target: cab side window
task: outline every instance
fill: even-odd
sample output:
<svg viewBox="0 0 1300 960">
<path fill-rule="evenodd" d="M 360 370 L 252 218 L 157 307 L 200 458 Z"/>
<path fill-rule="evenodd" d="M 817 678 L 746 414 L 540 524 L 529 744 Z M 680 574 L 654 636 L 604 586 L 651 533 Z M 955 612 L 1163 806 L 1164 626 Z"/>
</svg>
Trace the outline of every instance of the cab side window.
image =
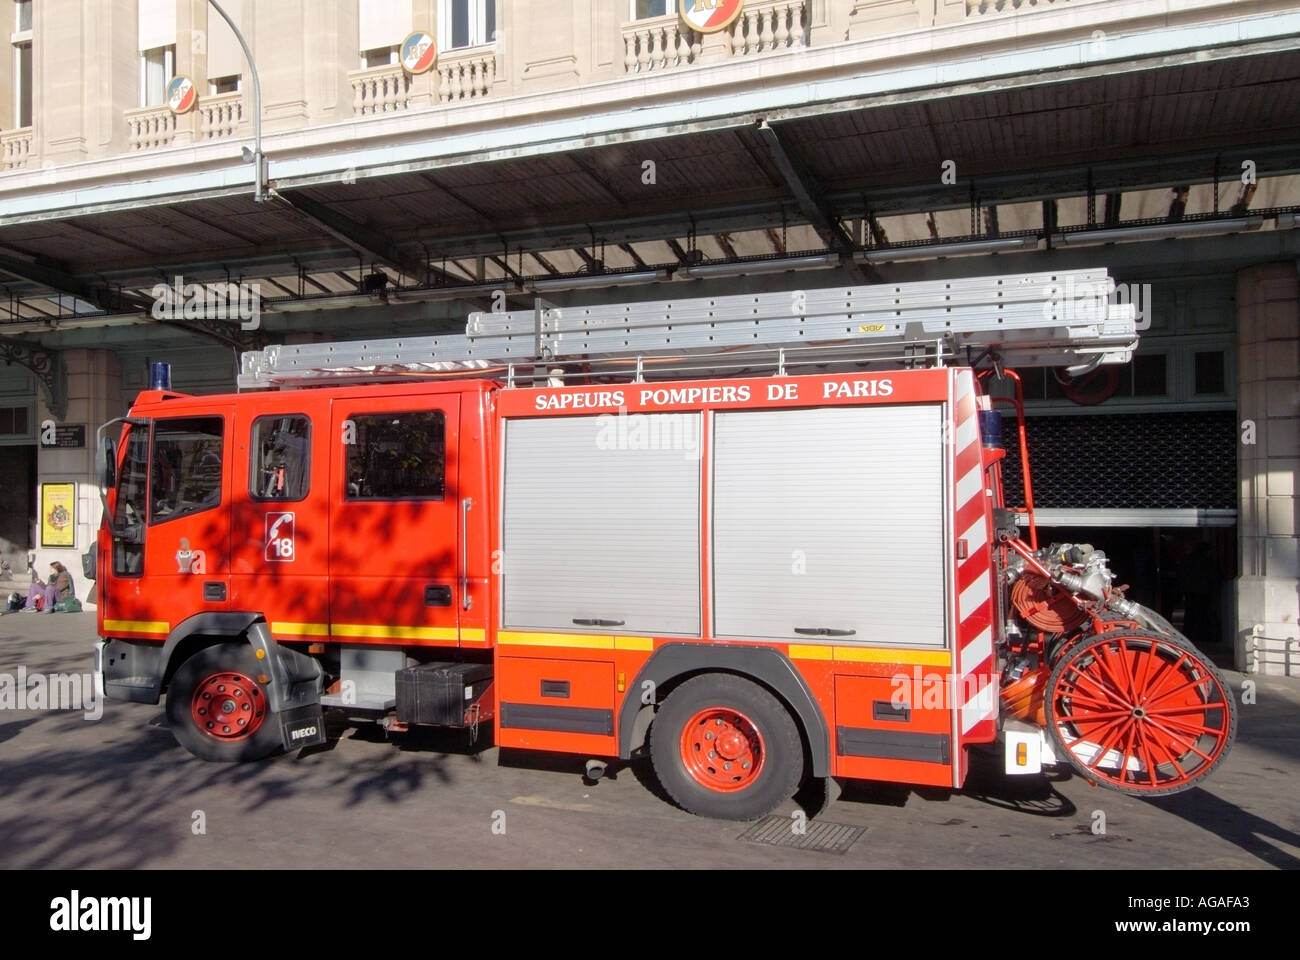
<svg viewBox="0 0 1300 960">
<path fill-rule="evenodd" d="M 254 500 L 291 502 L 303 500 L 310 490 L 310 422 L 305 415 L 274 415 L 261 417 L 253 422 L 250 449 L 250 494 Z"/>
<path fill-rule="evenodd" d="M 155 421 L 150 486 L 150 524 L 157 524 L 215 507 L 221 502 L 223 470 L 223 417 L 191 417 L 159 420 Z"/>
<path fill-rule="evenodd" d="M 439 411 L 417 411 L 404 413 L 360 414 L 348 417 L 355 429 L 353 440 L 346 448 L 345 500 L 443 499 L 445 494 L 445 469 L 446 455 L 444 414 Z"/>
</svg>

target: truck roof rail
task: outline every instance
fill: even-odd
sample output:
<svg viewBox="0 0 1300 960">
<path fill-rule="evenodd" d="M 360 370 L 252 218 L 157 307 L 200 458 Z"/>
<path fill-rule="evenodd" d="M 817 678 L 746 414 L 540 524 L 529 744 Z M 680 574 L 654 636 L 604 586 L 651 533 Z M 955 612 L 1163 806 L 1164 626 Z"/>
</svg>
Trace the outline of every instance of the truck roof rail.
<svg viewBox="0 0 1300 960">
<path fill-rule="evenodd" d="M 274 346 L 242 354 L 238 385 L 249 389 L 429 378 L 484 378 L 562 383 L 566 374 L 639 380 L 836 370 L 867 366 L 911 367 L 996 362 L 1015 367 L 1088 367 L 1129 361 L 1137 344 L 1135 307 L 1108 302 L 1115 286 L 1105 269 L 1076 270 L 893 284 L 837 287 L 563 307 L 538 299 L 531 310 L 470 313 L 464 334 Z"/>
</svg>

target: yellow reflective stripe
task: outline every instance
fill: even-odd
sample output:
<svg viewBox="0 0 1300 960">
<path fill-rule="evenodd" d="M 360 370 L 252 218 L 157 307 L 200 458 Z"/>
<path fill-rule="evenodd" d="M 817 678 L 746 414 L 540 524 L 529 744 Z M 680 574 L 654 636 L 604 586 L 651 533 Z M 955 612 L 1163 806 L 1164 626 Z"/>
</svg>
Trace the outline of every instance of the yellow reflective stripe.
<svg viewBox="0 0 1300 960">
<path fill-rule="evenodd" d="M 789 644 L 789 656 L 795 659 L 832 660 L 832 647 L 828 645 L 809 645 Z"/>
<path fill-rule="evenodd" d="M 627 636 L 615 636 L 614 641 L 615 649 L 640 650 L 653 650 L 653 638 L 649 637 Z"/>
<path fill-rule="evenodd" d="M 574 634 L 536 633 L 529 632 L 499 631 L 497 635 L 497 643 L 503 645 L 560 646 L 606 649 L 612 649 L 614 645 L 614 638 L 610 636 Z"/>
<path fill-rule="evenodd" d="M 367 624 L 333 624 L 330 629 L 330 636 L 343 636 L 402 639 L 445 640 L 457 640 L 460 634 L 456 628 L 419 627 L 405 626 L 390 626 Z"/>
<path fill-rule="evenodd" d="M 929 651 L 894 648 L 834 646 L 828 644 L 816 645 L 790 644 L 788 649 L 791 659 L 854 662 L 916 664 L 939 666 L 950 666 L 951 654 L 947 651 Z"/>
<path fill-rule="evenodd" d="M 301 636 L 329 636 L 329 625 L 322 623 L 307 623 L 272 622 L 270 626 L 272 633 Z"/>
<path fill-rule="evenodd" d="M 115 620 L 105 619 L 104 624 L 105 631 L 119 631 L 157 633 L 170 633 L 170 624 L 165 621 L 149 621 Z"/>
<path fill-rule="evenodd" d="M 467 629 L 401 626 L 392 626 L 369 624 L 343 624 L 271 622 L 271 631 L 276 634 L 298 636 L 339 636 L 408 639 L 447 640 L 481 643 L 486 642 L 485 630 L 481 629 Z"/>
<path fill-rule="evenodd" d="M 951 654 L 947 651 L 924 651 L 894 648 L 877 648 L 834 646 L 833 651 L 833 659 L 848 662 L 894 663 L 905 664 L 920 664 L 938 666 L 949 666 L 951 662 Z"/>
</svg>

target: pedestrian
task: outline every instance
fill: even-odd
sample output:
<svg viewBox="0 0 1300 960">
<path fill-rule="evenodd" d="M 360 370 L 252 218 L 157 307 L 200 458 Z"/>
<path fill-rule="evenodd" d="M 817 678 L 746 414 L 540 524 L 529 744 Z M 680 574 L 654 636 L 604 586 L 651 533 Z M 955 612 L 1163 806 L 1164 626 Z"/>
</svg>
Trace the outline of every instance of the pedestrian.
<svg viewBox="0 0 1300 960">
<path fill-rule="evenodd" d="M 75 586 L 71 574 L 62 563 L 55 561 L 50 564 L 49 582 L 44 582 L 35 577 L 27 598 L 26 610 L 53 614 L 57 603 L 63 602 L 66 609 L 70 601 L 75 600 Z"/>
</svg>

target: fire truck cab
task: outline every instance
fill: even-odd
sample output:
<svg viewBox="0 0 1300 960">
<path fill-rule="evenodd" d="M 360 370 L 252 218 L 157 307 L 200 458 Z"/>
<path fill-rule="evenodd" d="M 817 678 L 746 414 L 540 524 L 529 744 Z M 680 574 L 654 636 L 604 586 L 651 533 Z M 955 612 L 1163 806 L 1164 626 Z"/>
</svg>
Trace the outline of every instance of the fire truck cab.
<svg viewBox="0 0 1300 960">
<path fill-rule="evenodd" d="M 1043 763 L 1065 760 L 1093 781 L 1134 793 L 1181 790 L 1219 764 L 1232 738 L 1236 712 L 1217 672 L 1166 622 L 1122 597 L 1099 550 L 1023 542 L 1001 487 L 999 418 L 982 386 L 991 369 L 939 364 L 883 369 L 840 361 L 822 373 L 646 379 L 642 362 L 628 382 L 596 374 L 560 377 L 548 361 L 527 384 L 437 371 L 415 380 L 393 366 L 367 379 L 350 360 L 344 384 L 197 397 L 158 388 L 141 394 L 125 419 L 100 431 L 105 511 L 98 547 L 100 666 L 108 697 L 165 705 L 173 734 L 191 753 L 209 760 L 251 760 L 324 741 L 326 707 L 398 730 L 417 724 L 493 730 L 498 746 L 628 759 L 648 753 L 664 789 L 687 811 L 744 820 L 772 811 L 808 777 L 858 778 L 961 788 L 972 748 L 1005 737 L 1009 772 L 1036 772 Z"/>
</svg>

